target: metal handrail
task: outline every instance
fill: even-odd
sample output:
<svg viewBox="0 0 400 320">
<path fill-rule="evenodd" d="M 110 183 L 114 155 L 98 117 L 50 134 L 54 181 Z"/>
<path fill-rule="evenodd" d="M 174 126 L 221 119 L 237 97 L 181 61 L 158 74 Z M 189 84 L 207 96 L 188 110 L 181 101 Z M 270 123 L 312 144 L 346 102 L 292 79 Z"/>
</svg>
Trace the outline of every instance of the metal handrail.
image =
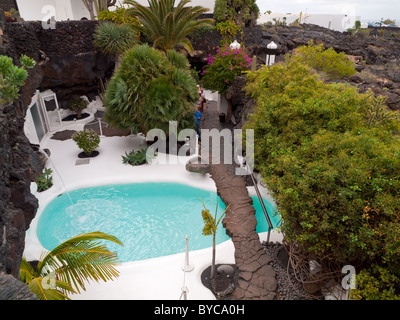
<svg viewBox="0 0 400 320">
<path fill-rule="evenodd" d="M 257 182 L 252 172 L 251 170 L 250 172 L 250 168 L 248 168 L 254 186 L 259 200 L 262 207 L 263 211 L 268 223 L 269 227 L 267 237 L 267 243 L 269 243 L 271 230 L 273 229 L 273 225 L 270 218 L 267 210 L 262 199 L 260 192 L 257 185 Z M 247 161 L 246 163 L 247 167 L 248 167 Z"/>
</svg>

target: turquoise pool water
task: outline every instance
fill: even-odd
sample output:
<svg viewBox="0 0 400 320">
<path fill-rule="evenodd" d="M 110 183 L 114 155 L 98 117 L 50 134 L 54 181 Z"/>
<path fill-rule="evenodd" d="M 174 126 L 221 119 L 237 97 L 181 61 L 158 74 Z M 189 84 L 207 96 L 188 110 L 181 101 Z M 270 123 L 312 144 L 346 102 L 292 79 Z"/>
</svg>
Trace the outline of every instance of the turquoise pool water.
<svg viewBox="0 0 400 320">
<path fill-rule="evenodd" d="M 204 225 L 201 214 L 203 207 L 200 197 L 213 215 L 218 201 L 218 218 L 225 208 L 223 203 L 215 192 L 200 189 L 181 184 L 171 183 L 137 183 L 129 184 L 108 185 L 74 190 L 69 192 L 73 205 L 66 193 L 55 198 L 46 207 L 38 220 L 37 233 L 40 242 L 46 249 L 51 250 L 64 241 L 81 233 L 99 231 L 114 235 L 124 242 L 124 247 L 107 241 L 107 246 L 110 250 L 118 252 L 119 261 L 123 262 L 140 260 L 169 255 L 185 251 L 185 235 L 189 235 L 189 250 L 195 250 L 212 247 L 212 236 L 202 236 L 202 229 Z M 257 197 L 253 197 L 254 206 L 256 210 L 256 217 L 258 221 L 257 232 L 264 232 L 268 230 L 268 225 Z M 217 233 L 217 244 L 229 239 L 221 223 Z M 273 206 L 267 201 L 263 200 L 269 213 L 274 212 Z M 272 219 L 275 227 L 279 217 L 274 215 Z"/>
</svg>

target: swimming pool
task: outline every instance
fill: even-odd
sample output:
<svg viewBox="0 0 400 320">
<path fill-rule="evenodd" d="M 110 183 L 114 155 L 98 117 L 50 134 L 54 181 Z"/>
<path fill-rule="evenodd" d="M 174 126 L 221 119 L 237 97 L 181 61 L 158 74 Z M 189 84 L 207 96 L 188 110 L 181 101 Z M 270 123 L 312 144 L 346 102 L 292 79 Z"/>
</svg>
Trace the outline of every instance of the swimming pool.
<svg viewBox="0 0 400 320">
<path fill-rule="evenodd" d="M 37 236 L 44 248 L 51 250 L 64 241 L 81 233 L 100 231 L 116 236 L 124 243 L 123 247 L 107 241 L 107 246 L 110 250 L 118 252 L 119 261 L 124 262 L 141 260 L 169 255 L 185 251 L 185 235 L 189 235 L 189 250 L 196 250 L 211 247 L 212 243 L 212 236 L 202 236 L 202 230 L 204 225 L 201 214 L 203 207 L 200 197 L 213 215 L 218 201 L 218 218 L 226 207 L 215 192 L 176 183 L 136 183 L 132 184 L 119 184 L 77 189 L 61 195 L 52 200 L 44 209 L 39 218 L 37 228 Z M 253 197 L 254 206 L 256 210 L 256 217 L 258 221 L 257 232 L 264 232 L 268 230 L 268 225 L 257 197 Z M 220 243 L 229 239 L 221 223 L 217 232 L 216 241 Z M 267 201 L 263 201 L 269 213 L 274 212 L 273 206 Z M 275 227 L 280 217 L 274 214 L 271 218 Z"/>
</svg>

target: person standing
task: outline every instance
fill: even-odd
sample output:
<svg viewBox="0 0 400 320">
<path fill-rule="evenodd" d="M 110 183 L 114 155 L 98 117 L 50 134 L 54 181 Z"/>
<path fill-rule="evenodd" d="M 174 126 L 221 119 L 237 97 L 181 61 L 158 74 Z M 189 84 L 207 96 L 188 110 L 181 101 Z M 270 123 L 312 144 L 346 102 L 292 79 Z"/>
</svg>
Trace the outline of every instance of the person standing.
<svg viewBox="0 0 400 320">
<path fill-rule="evenodd" d="M 197 105 L 196 109 L 195 118 L 196 130 L 199 137 L 199 140 L 201 140 L 200 131 L 200 121 L 202 117 L 202 114 L 200 110 L 198 109 L 200 109 Z"/>
<path fill-rule="evenodd" d="M 206 102 L 205 94 L 203 88 L 201 88 L 200 91 L 200 112 L 202 113 L 204 110 L 204 105 Z"/>
</svg>

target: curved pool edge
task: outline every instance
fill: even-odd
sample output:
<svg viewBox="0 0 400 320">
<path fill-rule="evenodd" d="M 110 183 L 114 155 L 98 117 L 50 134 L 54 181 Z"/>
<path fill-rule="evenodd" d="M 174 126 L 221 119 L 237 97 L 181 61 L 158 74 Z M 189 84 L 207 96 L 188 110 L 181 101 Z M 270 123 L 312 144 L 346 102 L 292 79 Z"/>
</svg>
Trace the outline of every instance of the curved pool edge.
<svg viewBox="0 0 400 320">
<path fill-rule="evenodd" d="M 29 261 L 39 259 L 43 251 L 47 250 L 40 242 L 37 235 L 37 225 L 40 217 L 45 207 L 53 200 L 61 194 L 73 191 L 78 189 L 110 185 L 115 184 L 146 183 L 178 183 L 208 191 L 217 192 L 217 189 L 214 182 L 209 175 L 201 175 L 188 173 L 193 180 L 174 177 L 175 178 L 170 177 L 154 181 L 154 178 L 152 179 L 141 177 L 136 177 L 135 179 L 124 177 L 103 177 L 96 179 L 78 181 L 71 184 L 65 189 L 61 183 L 56 183 L 49 189 L 41 193 L 36 192 L 35 195 L 39 202 L 39 206 L 35 217 L 31 222 L 29 229 L 26 231 L 24 255 Z M 258 183 L 258 187 L 262 197 L 272 204 L 275 209 L 276 206 L 268 190 Z M 247 187 L 250 196 L 256 196 L 255 187 Z"/>
<path fill-rule="evenodd" d="M 39 206 L 35 216 L 26 232 L 25 239 L 25 243 L 24 256 L 30 261 L 39 259 L 43 251 L 48 251 L 40 242 L 37 235 L 37 225 L 40 217 L 44 209 L 49 203 L 60 195 L 66 193 L 83 188 L 87 188 L 111 185 L 116 184 L 147 183 L 178 183 L 203 190 L 216 192 L 216 187 L 209 184 L 204 184 L 200 185 L 193 183 L 186 183 L 180 179 L 161 179 L 158 181 L 154 181 L 154 179 L 143 179 L 145 178 L 137 179 L 117 178 L 113 177 L 113 178 L 97 180 L 83 181 L 78 182 L 71 185 L 66 189 L 62 188 L 58 185 L 54 184 L 51 188 L 43 192 L 37 192 L 33 195 L 38 199 Z M 207 177 L 209 180 L 213 181 Z"/>
</svg>

